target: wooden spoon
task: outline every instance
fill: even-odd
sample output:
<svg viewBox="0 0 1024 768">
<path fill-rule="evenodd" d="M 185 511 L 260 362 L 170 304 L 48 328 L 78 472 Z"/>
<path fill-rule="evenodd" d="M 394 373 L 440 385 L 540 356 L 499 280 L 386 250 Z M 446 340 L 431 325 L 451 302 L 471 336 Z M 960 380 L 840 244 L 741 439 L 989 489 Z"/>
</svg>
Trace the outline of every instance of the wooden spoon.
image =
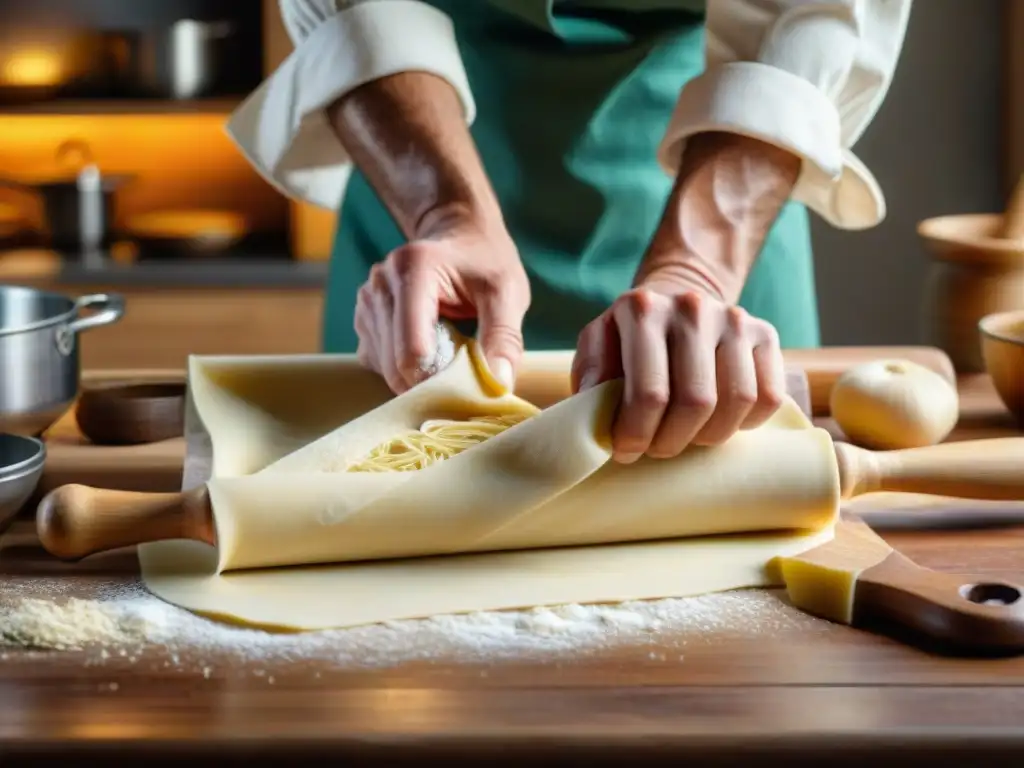
<svg viewBox="0 0 1024 768">
<path fill-rule="evenodd" d="M 80 485 L 65 485 L 49 493 L 38 506 L 37 531 L 44 549 L 60 558 L 73 560 L 104 551 L 167 539 L 189 539 L 216 545 L 214 514 L 205 485 L 180 493 L 144 493 L 92 488 Z M 990 500 L 1024 500 L 1024 438 L 997 438 L 886 452 L 874 452 L 847 444 L 835 443 L 843 498 L 876 491 L 897 491 Z"/>
</svg>

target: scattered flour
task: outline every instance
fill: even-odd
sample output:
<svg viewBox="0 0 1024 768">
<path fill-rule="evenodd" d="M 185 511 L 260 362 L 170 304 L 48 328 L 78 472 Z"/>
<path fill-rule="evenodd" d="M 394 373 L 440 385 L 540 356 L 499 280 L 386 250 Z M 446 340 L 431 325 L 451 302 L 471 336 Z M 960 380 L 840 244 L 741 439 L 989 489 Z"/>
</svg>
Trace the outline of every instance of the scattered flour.
<svg viewBox="0 0 1024 768">
<path fill-rule="evenodd" d="M 829 625 L 791 608 L 776 591 L 750 590 L 696 597 L 589 606 L 569 605 L 520 611 L 474 613 L 386 623 L 343 630 L 282 634 L 239 628 L 202 618 L 152 597 L 139 582 L 103 581 L 93 584 L 88 597 L 65 597 L 62 579 L 20 578 L 0 582 L 0 644 L 19 649 L 92 651 L 100 661 L 116 656 L 131 661 L 154 646 L 161 646 L 175 665 L 183 658 L 223 656 L 252 660 L 315 660 L 340 668 L 383 668 L 413 661 L 430 662 L 452 660 L 464 663 L 578 657 L 610 648 L 646 646 L 681 651 L 689 645 L 719 641 L 725 636 L 750 637 L 823 630 Z M 202 674 L 209 678 L 212 669 L 204 664 Z"/>
</svg>

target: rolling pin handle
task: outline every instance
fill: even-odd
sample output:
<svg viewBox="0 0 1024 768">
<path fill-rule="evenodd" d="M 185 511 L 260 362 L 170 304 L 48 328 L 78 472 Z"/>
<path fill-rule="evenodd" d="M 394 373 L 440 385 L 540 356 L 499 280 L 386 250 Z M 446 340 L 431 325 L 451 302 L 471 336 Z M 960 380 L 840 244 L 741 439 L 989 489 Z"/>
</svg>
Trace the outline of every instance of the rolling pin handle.
<svg viewBox="0 0 1024 768">
<path fill-rule="evenodd" d="M 215 538 L 212 514 L 205 485 L 185 493 L 144 493 L 92 488 L 84 485 L 71 484 L 60 487 L 49 493 L 40 503 L 37 510 L 37 533 L 42 545 L 51 554 L 64 560 L 76 560 L 94 554 L 148 542 L 172 539 L 191 539 L 213 544 Z"/>
<path fill-rule="evenodd" d="M 835 451 L 839 468 L 842 497 L 847 498 L 877 491 L 902 492 L 997 501 L 1011 501 L 1024 500 L 1024 437 L 1006 437 L 946 443 L 934 446 L 888 451 L 870 451 L 845 443 L 835 442 Z"/>
</svg>

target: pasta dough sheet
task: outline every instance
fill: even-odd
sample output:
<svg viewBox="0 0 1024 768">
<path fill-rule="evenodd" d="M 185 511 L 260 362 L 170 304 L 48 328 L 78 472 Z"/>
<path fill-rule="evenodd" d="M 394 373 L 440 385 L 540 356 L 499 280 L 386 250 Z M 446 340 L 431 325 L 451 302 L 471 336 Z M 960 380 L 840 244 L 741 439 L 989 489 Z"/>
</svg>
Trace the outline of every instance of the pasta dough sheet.
<svg viewBox="0 0 1024 768">
<path fill-rule="evenodd" d="M 568 362 L 550 353 L 528 361 L 516 395 L 503 391 L 488 375 L 472 342 L 462 345 L 447 370 L 396 399 L 348 355 L 301 358 L 193 358 L 190 367 L 191 404 L 212 437 L 213 475 L 208 485 L 214 505 L 219 547 L 191 542 L 162 542 L 139 547 L 144 580 L 154 594 L 191 610 L 239 622 L 281 629 L 316 629 L 443 613 L 575 602 L 600 602 L 673 596 L 779 583 L 769 564 L 775 556 L 803 551 L 830 538 L 838 504 L 838 476 L 830 439 L 789 402 L 765 427 L 740 433 L 722 447 L 690 450 L 672 461 L 643 460 L 627 468 L 610 462 L 609 428 L 619 390 L 616 381 L 566 399 Z M 516 414 L 530 417 L 483 443 L 425 469 L 405 472 L 349 472 L 345 470 L 382 442 L 431 419 Z"/>
<path fill-rule="evenodd" d="M 140 561 L 146 586 L 160 598 L 186 609 L 224 621 L 279 631 L 301 631 L 343 627 L 443 614 L 577 603 L 611 603 L 629 600 L 687 596 L 750 587 L 783 586 L 772 558 L 801 553 L 833 538 L 831 526 L 817 532 L 727 536 L 643 543 L 408 559 L 367 563 L 217 573 L 217 553 L 211 546 L 189 541 L 162 542 L 140 546 Z"/>
</svg>

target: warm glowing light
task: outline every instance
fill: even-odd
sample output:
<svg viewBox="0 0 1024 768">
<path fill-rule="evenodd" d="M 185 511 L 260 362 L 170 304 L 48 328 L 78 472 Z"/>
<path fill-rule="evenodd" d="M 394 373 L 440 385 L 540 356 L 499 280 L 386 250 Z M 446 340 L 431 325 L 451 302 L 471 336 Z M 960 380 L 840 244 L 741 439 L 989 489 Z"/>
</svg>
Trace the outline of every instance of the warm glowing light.
<svg viewBox="0 0 1024 768">
<path fill-rule="evenodd" d="M 17 86 L 46 86 L 60 84 L 63 78 L 63 65 L 60 57 L 55 52 L 42 49 L 33 49 L 29 50 L 18 51 L 9 56 L 2 69 L 2 76 L 5 84 Z"/>
<path fill-rule="evenodd" d="M 134 216 L 158 210 L 179 209 L 211 209 L 236 211 L 243 214 L 253 232 L 279 232 L 288 225 L 288 202 L 269 185 L 264 183 L 233 145 L 224 128 L 224 113 L 83 114 L 20 114 L 0 115 L 0 167 L 2 176 L 31 184 L 68 176 L 69 169 L 56 158 L 57 149 L 69 139 L 82 141 L 103 174 L 130 174 L 132 178 L 117 189 L 115 209 L 116 224 L 120 229 Z M 39 196 L 0 188 L 0 202 L 16 204 L 25 211 L 31 227 L 46 226 Z"/>
</svg>

